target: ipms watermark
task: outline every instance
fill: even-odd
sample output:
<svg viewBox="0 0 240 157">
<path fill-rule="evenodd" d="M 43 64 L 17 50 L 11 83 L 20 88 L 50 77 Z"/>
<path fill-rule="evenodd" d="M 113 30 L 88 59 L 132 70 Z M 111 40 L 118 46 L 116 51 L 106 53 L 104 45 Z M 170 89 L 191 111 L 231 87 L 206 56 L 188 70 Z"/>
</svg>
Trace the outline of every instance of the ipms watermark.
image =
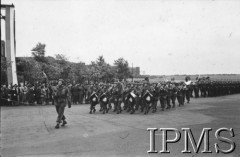
<svg viewBox="0 0 240 157">
<path fill-rule="evenodd" d="M 231 153 L 235 150 L 236 146 L 236 145 L 232 138 L 233 137 L 235 136 L 233 128 L 220 128 L 215 131 L 215 137 L 217 141 L 218 142 L 214 143 L 214 147 L 210 147 L 209 142 L 209 132 L 213 130 L 210 128 L 203 128 L 197 143 L 190 128 L 182 128 L 181 131 L 182 131 L 184 143 L 182 153 L 192 153 L 190 149 L 190 145 L 195 154 L 200 152 L 203 153 L 218 153 L 220 152 L 226 154 Z M 146 151 L 149 153 L 158 153 L 158 152 L 155 147 L 156 142 L 155 139 L 156 132 L 161 132 L 162 134 L 162 147 L 159 153 L 170 153 L 170 150 L 168 150 L 168 144 L 171 143 L 176 143 L 180 141 L 181 137 L 181 133 L 178 129 L 174 128 L 150 128 L 146 129 L 150 132 L 150 150 Z M 169 139 L 168 134 L 170 132 L 174 133 L 174 138 Z M 221 147 L 220 143 L 224 143 L 228 145 L 227 147 L 221 148 Z M 226 134 L 231 136 L 230 137 L 226 137 L 225 138 Z M 201 145 L 203 145 L 202 150 L 201 150 L 200 149 Z M 225 132 L 224 136 L 223 137 L 223 132 Z"/>
</svg>

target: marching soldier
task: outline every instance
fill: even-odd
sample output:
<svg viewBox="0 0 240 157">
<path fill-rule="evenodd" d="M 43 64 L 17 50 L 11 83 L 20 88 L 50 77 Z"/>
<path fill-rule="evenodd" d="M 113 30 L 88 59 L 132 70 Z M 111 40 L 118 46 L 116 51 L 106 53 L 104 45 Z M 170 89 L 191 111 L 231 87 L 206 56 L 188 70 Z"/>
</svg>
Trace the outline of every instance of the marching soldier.
<svg viewBox="0 0 240 157">
<path fill-rule="evenodd" d="M 160 89 L 159 93 L 160 97 L 159 98 L 162 110 L 163 111 L 164 111 L 166 106 L 167 100 L 167 96 L 168 94 L 163 84 L 160 85 Z"/>
<path fill-rule="evenodd" d="M 157 110 L 157 105 L 159 94 L 159 86 L 158 88 L 157 83 L 154 87 L 154 90 L 152 92 L 153 97 L 152 102 L 152 113 L 155 113 Z"/>
<path fill-rule="evenodd" d="M 123 89 L 122 84 L 117 84 L 115 88 L 113 90 L 113 94 L 112 92 L 113 96 L 114 106 L 114 111 L 118 112 L 116 113 L 118 114 L 122 112 L 121 104 L 122 104 L 123 99 L 122 92 L 123 94 Z"/>
<path fill-rule="evenodd" d="M 150 103 L 151 105 L 153 95 L 152 95 L 148 89 L 147 89 L 144 94 L 143 97 L 143 102 L 145 111 L 144 114 L 148 114 L 150 107 Z"/>
<path fill-rule="evenodd" d="M 105 86 L 103 87 L 102 88 L 102 89 L 100 93 L 100 105 L 102 109 L 103 113 L 103 114 L 108 113 L 108 107 L 107 106 L 109 102 L 109 95 L 107 89 L 107 87 Z"/>
<path fill-rule="evenodd" d="M 194 87 L 192 87 L 194 92 L 195 98 L 198 98 L 199 96 L 199 89 L 198 82 L 194 82 L 192 86 Z"/>
<path fill-rule="evenodd" d="M 98 97 L 94 89 L 93 88 L 92 93 L 89 97 L 90 105 L 90 113 L 89 111 L 90 115 L 93 111 L 94 114 L 96 110 L 95 107 L 98 103 Z"/>
<path fill-rule="evenodd" d="M 170 96 L 172 103 L 172 108 L 175 108 L 175 103 L 177 96 L 177 88 L 175 84 L 176 83 L 171 83 L 169 87 Z"/>
<path fill-rule="evenodd" d="M 54 127 L 57 129 L 59 128 L 61 123 L 63 124 L 60 126 L 65 126 L 67 124 L 65 114 L 64 116 L 64 111 L 67 104 L 68 102 L 68 108 L 71 108 L 70 93 L 69 89 L 63 85 L 63 81 L 61 78 L 58 82 L 58 85 L 57 85 L 54 98 L 56 103 L 55 105 L 58 117 L 57 115 L 57 125 Z"/>
<path fill-rule="evenodd" d="M 141 107 L 141 101 L 142 103 L 141 99 L 142 101 L 141 96 L 141 92 L 142 88 L 139 84 L 136 89 L 136 97 L 137 95 L 136 100 L 136 104 L 135 111 L 138 110 L 140 104 Z"/>
<path fill-rule="evenodd" d="M 190 102 L 191 92 L 192 92 L 191 85 L 192 81 L 191 83 L 190 77 L 187 76 L 185 79 L 184 85 L 184 89 L 185 93 L 184 101 L 185 103 L 185 96 L 188 104 Z"/>
<path fill-rule="evenodd" d="M 129 107 L 128 105 L 129 109 L 129 111 L 132 111 L 129 113 L 133 114 L 135 111 L 136 100 L 137 94 L 136 96 L 135 91 L 130 91 L 130 92 L 127 97 Z"/>
<path fill-rule="evenodd" d="M 184 94 L 183 83 L 177 84 L 178 86 L 177 94 L 177 98 L 179 105 L 179 106 L 183 106 L 184 104 L 184 99 L 185 95 Z"/>
<path fill-rule="evenodd" d="M 165 88 L 166 94 L 166 100 L 167 108 L 165 109 L 170 109 L 171 107 L 170 103 L 171 101 L 171 95 L 170 82 L 167 82 L 167 83 L 164 88 Z"/>
</svg>

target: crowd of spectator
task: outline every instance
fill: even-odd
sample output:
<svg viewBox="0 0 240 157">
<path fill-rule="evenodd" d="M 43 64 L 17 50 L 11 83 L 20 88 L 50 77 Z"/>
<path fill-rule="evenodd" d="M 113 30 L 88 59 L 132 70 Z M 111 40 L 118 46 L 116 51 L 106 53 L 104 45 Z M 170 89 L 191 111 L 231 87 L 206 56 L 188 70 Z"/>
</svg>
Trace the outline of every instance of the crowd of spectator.
<svg viewBox="0 0 240 157">
<path fill-rule="evenodd" d="M 35 83 L 34 85 L 28 84 L 22 84 L 16 85 L 18 84 L 12 85 L 13 84 L 6 85 L 2 85 L 1 88 L 1 104 L 9 106 L 16 105 L 54 105 L 54 99 L 53 101 L 55 83 L 50 84 L 42 83 Z M 72 97 L 71 95 L 72 103 L 75 104 L 80 104 L 87 103 L 87 89 L 85 85 L 80 84 L 76 84 L 73 86 L 69 83 L 69 88 L 71 92 Z"/>
</svg>

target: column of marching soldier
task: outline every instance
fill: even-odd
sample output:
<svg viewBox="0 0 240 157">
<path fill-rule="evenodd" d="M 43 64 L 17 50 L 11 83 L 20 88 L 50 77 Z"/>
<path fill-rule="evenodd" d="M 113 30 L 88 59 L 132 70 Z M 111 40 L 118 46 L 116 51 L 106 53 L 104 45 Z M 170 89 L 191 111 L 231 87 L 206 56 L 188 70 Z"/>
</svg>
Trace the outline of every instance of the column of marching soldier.
<svg viewBox="0 0 240 157">
<path fill-rule="evenodd" d="M 106 112 L 112 108 L 119 114 L 122 110 L 118 104 L 124 104 L 123 109 L 127 110 L 127 111 L 131 110 L 131 113 L 140 108 L 142 112 L 145 109 L 144 106 L 151 106 L 153 112 L 156 112 L 156 105 L 159 100 L 163 110 L 171 107 L 175 107 L 175 104 L 177 101 L 180 106 L 184 104 L 185 100 L 189 101 L 193 94 L 195 98 L 202 97 L 209 97 L 222 96 L 232 94 L 240 93 L 240 81 L 212 81 L 208 79 L 199 79 L 195 82 L 191 82 L 190 84 L 186 84 L 187 80 L 184 82 L 180 82 L 176 83 L 171 81 L 158 83 L 125 83 L 103 84 L 94 84 L 90 85 L 84 84 L 76 84 L 74 85 L 68 84 L 68 88 L 70 92 L 71 96 L 71 100 L 72 104 L 77 104 L 90 103 L 94 106 L 100 103 L 101 107 L 101 111 Z M 57 82 L 52 82 L 48 84 L 40 83 L 22 85 L 1 85 L 1 105 L 5 105 L 9 106 L 16 105 L 33 105 L 38 104 L 43 105 L 54 104 L 54 89 L 56 86 Z M 105 106 L 106 102 L 107 100 L 107 111 Z M 95 108 L 90 111 L 95 111 Z"/>
<path fill-rule="evenodd" d="M 157 111 L 157 105 L 159 100 L 162 112 L 166 109 L 175 108 L 177 102 L 178 106 L 183 106 L 185 102 L 190 103 L 190 98 L 194 95 L 197 99 L 199 96 L 206 97 L 221 96 L 240 93 L 240 81 L 212 81 L 208 79 L 199 79 L 195 82 L 191 82 L 188 78 L 184 82 L 178 82 L 178 83 L 170 81 L 158 83 L 129 83 L 127 84 L 117 83 L 113 85 L 103 85 L 91 86 L 90 90 L 92 94 L 91 94 L 89 98 L 90 102 L 90 114 L 96 111 L 95 107 L 98 103 L 100 106 L 100 110 L 103 114 L 106 113 L 113 108 L 113 112 L 120 113 L 124 110 L 132 114 L 139 109 L 146 115 L 151 109 L 153 113 Z"/>
</svg>

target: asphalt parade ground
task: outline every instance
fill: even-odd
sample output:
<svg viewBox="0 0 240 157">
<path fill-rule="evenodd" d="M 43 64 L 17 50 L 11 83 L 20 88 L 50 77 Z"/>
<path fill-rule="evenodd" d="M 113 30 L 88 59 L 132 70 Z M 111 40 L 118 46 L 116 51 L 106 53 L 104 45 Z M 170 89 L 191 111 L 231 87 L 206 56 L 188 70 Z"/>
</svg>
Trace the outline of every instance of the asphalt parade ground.
<svg viewBox="0 0 240 157">
<path fill-rule="evenodd" d="M 89 114 L 89 105 L 72 105 L 72 108 L 66 108 L 65 113 L 68 124 L 60 129 L 55 129 L 56 113 L 54 105 L 42 106 L 27 106 L 1 107 L 1 157 L 24 156 L 28 157 L 69 156 L 160 156 L 165 156 L 169 157 L 176 156 L 192 156 L 196 157 L 209 156 L 240 156 L 240 95 L 234 95 L 218 97 L 191 99 L 190 104 L 186 104 L 182 107 L 178 107 L 165 111 L 160 111 L 159 103 L 157 113 L 150 113 L 146 115 L 138 111 L 133 116 L 125 111 L 121 114 L 117 114 L 111 111 L 107 114 L 103 114 L 99 112 L 99 104 L 95 114 Z M 175 128 L 179 130 L 182 135 L 179 143 L 173 143 L 167 144 L 171 154 L 148 154 L 150 140 L 147 128 Z M 191 129 L 195 139 L 198 140 L 203 128 L 212 128 L 209 137 L 211 153 L 205 154 L 201 154 L 202 146 L 199 153 L 183 154 L 181 152 L 184 148 L 184 135 L 181 129 L 187 127 Z M 229 144 L 222 143 L 216 139 L 214 135 L 216 130 L 223 127 L 234 129 L 235 136 L 231 138 L 236 144 L 236 150 L 229 154 L 216 154 L 214 146 L 214 143 L 219 143 L 220 147 L 226 150 L 230 148 Z M 160 151 L 162 148 L 162 135 L 160 131 L 156 131 L 156 150 Z M 169 134 L 168 137 L 170 139 L 174 138 L 174 134 Z M 227 134 L 225 137 L 229 137 L 231 135 Z M 192 149 L 190 144 L 190 151 Z"/>
</svg>

